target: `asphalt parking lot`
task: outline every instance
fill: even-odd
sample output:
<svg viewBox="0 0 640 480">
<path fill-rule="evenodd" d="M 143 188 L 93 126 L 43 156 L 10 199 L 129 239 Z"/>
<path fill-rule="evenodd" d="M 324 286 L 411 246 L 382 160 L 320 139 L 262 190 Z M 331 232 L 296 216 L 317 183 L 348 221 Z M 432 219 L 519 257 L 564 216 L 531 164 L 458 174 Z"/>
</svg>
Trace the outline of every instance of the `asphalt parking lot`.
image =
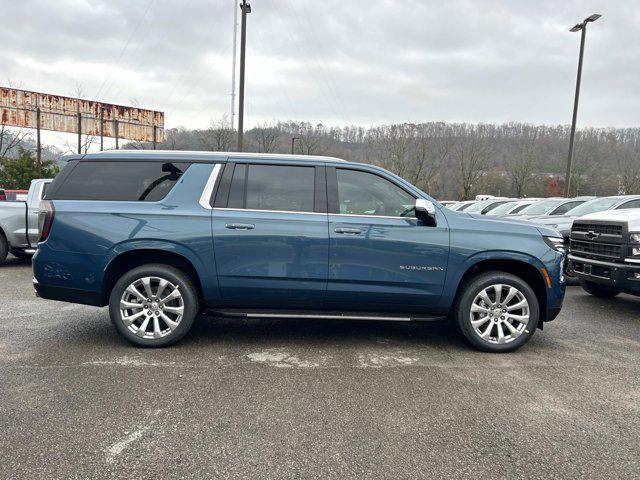
<svg viewBox="0 0 640 480">
<path fill-rule="evenodd" d="M 465 346 L 446 322 L 420 324 L 326 321 L 248 321 L 202 318 L 182 343 L 167 349 L 145 350 L 132 347 L 119 337 L 109 322 L 107 310 L 35 299 L 32 290 L 30 265 L 11 258 L 0 273 L 0 478 L 313 478 L 529 478 L 637 478 L 640 471 L 640 299 L 624 295 L 612 300 L 598 300 L 571 286 L 561 315 L 517 353 L 498 355 L 479 353 Z"/>
</svg>

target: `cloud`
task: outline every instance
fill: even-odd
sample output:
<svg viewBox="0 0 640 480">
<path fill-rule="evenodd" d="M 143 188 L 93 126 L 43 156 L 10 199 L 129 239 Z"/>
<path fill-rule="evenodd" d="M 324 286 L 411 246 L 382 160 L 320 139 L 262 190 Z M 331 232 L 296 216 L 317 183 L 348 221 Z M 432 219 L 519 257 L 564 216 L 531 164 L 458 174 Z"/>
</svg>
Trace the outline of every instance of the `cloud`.
<svg viewBox="0 0 640 480">
<path fill-rule="evenodd" d="M 605 15 L 588 31 L 579 121 L 582 126 L 636 126 L 640 104 L 640 13 L 634 0 L 601 3 L 593 1 L 501 1 L 333 0 L 252 0 L 253 12 L 248 16 L 246 107 L 246 123 L 250 126 L 269 119 L 301 119 L 328 124 L 365 124 L 441 120 L 481 122 L 524 121 L 534 123 L 567 124 L 570 120 L 580 35 L 567 31 L 577 21 L 594 12 Z M 166 111 L 166 126 L 203 127 L 230 110 L 232 23 L 235 0 L 88 0 L 22 1 L 0 0 L 4 18 L 12 20 L 0 32 L 0 78 L 20 82 L 24 88 L 72 96 L 80 83 L 86 97 L 125 105 L 136 99 L 142 106 Z"/>
</svg>

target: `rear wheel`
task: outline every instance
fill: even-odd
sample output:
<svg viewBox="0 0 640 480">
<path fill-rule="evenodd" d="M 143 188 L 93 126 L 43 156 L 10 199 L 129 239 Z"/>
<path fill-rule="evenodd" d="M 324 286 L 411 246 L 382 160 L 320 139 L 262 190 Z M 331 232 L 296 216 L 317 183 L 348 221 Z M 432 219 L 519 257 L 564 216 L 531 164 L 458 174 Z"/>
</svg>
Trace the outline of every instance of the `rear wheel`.
<svg viewBox="0 0 640 480">
<path fill-rule="evenodd" d="M 170 345 L 180 340 L 191 328 L 199 309 L 197 292 L 188 276 L 181 271 L 171 266 L 159 264 L 151 264 L 136 268 L 125 274 L 117 281 L 110 295 L 109 307 L 111 319 L 119 332 L 130 342 L 143 347 L 160 347 Z"/>
<path fill-rule="evenodd" d="M 0 265 L 3 264 L 8 254 L 9 248 L 8 243 L 3 233 L 0 230 Z"/>
<path fill-rule="evenodd" d="M 457 328 L 471 345 L 480 350 L 490 352 L 509 352 L 517 349 L 523 345 L 533 336 L 539 321 L 539 302 L 533 290 L 525 281 L 514 275 L 505 272 L 494 271 L 478 274 L 466 282 L 454 311 L 454 318 Z"/>
<path fill-rule="evenodd" d="M 580 284 L 585 291 L 590 294 L 597 297 L 604 298 L 610 298 L 614 297 L 622 292 L 612 287 L 605 285 L 598 284 L 590 281 L 581 280 Z"/>
</svg>

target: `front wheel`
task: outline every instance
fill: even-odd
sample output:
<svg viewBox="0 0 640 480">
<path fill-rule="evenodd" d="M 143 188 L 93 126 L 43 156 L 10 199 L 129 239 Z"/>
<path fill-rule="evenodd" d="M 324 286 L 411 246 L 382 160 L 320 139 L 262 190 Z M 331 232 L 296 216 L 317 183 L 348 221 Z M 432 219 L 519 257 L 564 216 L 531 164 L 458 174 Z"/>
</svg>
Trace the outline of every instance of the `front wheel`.
<svg viewBox="0 0 640 480">
<path fill-rule="evenodd" d="M 585 291 L 590 294 L 597 297 L 602 298 L 612 298 L 618 295 L 620 291 L 612 287 L 584 280 L 580 280 L 580 284 Z"/>
<path fill-rule="evenodd" d="M 167 265 L 157 264 L 139 266 L 123 275 L 116 283 L 110 295 L 109 307 L 111 319 L 119 333 L 132 343 L 144 347 L 160 347 L 170 345 L 180 340 L 191 328 L 199 309 L 197 292 L 188 276 L 178 269 Z"/>
<path fill-rule="evenodd" d="M 491 271 L 476 275 L 465 283 L 454 312 L 454 318 L 457 328 L 471 345 L 480 350 L 488 352 L 508 352 L 516 350 L 523 345 L 533 336 L 539 321 L 539 302 L 532 288 L 519 277 L 505 272 Z"/>
</svg>

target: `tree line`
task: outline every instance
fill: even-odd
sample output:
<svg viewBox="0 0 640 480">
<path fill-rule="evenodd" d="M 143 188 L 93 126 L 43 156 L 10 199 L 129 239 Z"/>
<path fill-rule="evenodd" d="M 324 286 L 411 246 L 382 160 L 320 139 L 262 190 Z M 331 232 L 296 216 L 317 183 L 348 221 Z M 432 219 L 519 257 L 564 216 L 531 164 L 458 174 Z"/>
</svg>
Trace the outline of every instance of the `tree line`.
<svg viewBox="0 0 640 480">
<path fill-rule="evenodd" d="M 379 165 L 401 176 L 439 199 L 469 199 L 480 193 L 517 197 L 562 195 L 570 127 L 534 125 L 524 123 L 480 124 L 437 122 L 392 124 L 369 127 L 354 126 L 334 127 L 306 122 L 288 121 L 261 124 L 244 133 L 245 151 L 269 153 L 290 153 L 292 148 L 295 154 L 333 156 L 349 160 Z M 587 128 L 577 131 L 574 151 L 572 195 L 593 195 L 640 194 L 640 128 Z M 236 145 L 237 133 L 223 118 L 206 129 L 173 128 L 165 131 L 165 140 L 159 149 L 233 151 Z M 144 144 L 129 144 L 134 148 L 150 148 Z"/>
<path fill-rule="evenodd" d="M 469 199 L 480 193 L 517 197 L 562 195 L 564 185 L 564 177 L 570 130 L 568 126 L 533 125 L 524 123 L 479 124 L 439 122 L 389 124 L 369 127 L 355 126 L 334 127 L 307 122 L 279 121 L 258 125 L 244 133 L 245 151 L 269 153 L 290 153 L 292 148 L 295 154 L 333 156 L 349 160 L 379 165 L 401 176 L 439 199 Z M 574 153 L 572 195 L 640 194 L 640 128 L 588 128 L 577 131 Z M 234 151 L 238 134 L 224 117 L 203 129 L 172 128 L 165 131 L 165 140 L 158 148 L 176 150 Z M 0 157 L 18 158 L 21 150 L 32 150 L 32 143 L 22 137 L 18 143 L 4 131 L 4 138 L 0 144 Z M 131 142 L 122 148 L 151 148 L 150 144 Z M 49 149 L 46 156 L 50 158 L 65 152 Z M 0 163 L 0 173 L 8 168 Z"/>
</svg>

